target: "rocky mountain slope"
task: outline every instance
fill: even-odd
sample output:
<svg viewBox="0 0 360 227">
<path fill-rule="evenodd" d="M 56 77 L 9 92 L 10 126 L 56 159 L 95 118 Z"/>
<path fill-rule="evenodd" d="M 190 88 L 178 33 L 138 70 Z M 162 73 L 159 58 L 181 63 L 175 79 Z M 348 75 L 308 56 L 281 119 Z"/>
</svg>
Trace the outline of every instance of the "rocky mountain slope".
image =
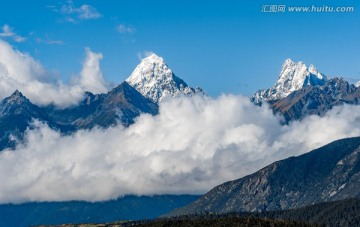
<svg viewBox="0 0 360 227">
<path fill-rule="evenodd" d="M 75 106 L 64 109 L 59 109 L 53 106 L 41 107 L 35 105 L 20 92 L 16 91 L 9 97 L 4 99 L 0 105 L 0 151 L 6 148 L 14 148 L 17 142 L 22 142 L 26 129 L 31 129 L 33 120 L 37 120 L 46 123 L 52 128 L 60 131 L 64 133 L 70 133 L 80 129 L 90 129 L 96 126 L 105 128 L 119 124 L 126 126 L 134 123 L 134 119 L 142 113 L 148 113 L 154 115 L 158 113 L 158 106 L 150 100 L 144 97 L 135 89 L 125 82 L 124 82 L 105 94 L 95 95 L 91 93 L 86 93 L 82 102 Z"/>
<path fill-rule="evenodd" d="M 142 113 L 146 113 L 154 115 L 158 114 L 158 102 L 168 98 L 183 95 L 192 95 L 203 91 L 199 88 L 194 89 L 190 87 L 181 79 L 175 76 L 171 69 L 166 64 L 164 59 L 154 54 L 152 54 L 142 60 L 128 79 L 107 93 L 95 95 L 89 92 L 84 95 L 84 99 L 77 105 L 62 109 L 55 106 L 49 106 L 41 107 L 35 105 L 18 91 L 11 96 L 3 100 L 0 105 L 0 151 L 6 148 L 14 148 L 17 142 L 22 142 L 25 130 L 31 126 L 31 122 L 36 119 L 47 124 L 63 133 L 70 133 L 82 129 L 90 129 L 94 127 L 107 127 L 121 124 L 128 127 Z"/>
<path fill-rule="evenodd" d="M 145 58 L 141 62 L 135 69 L 130 76 L 126 81 L 137 90 L 144 96 L 150 99 L 155 103 L 157 103 L 169 97 L 174 97 L 182 95 L 192 95 L 199 92 L 203 91 L 199 88 L 193 88 L 189 86 L 181 79 L 175 75 L 165 62 L 163 58 L 160 57 L 155 54 L 152 54 Z"/>
<path fill-rule="evenodd" d="M 278 161 L 252 174 L 239 179 L 225 183 L 214 188 L 192 204 L 174 211 L 171 215 L 179 215 L 206 212 L 220 212 L 218 213 L 249 211 L 260 211 L 279 210 L 297 208 L 316 203 L 338 200 L 360 196 L 360 187 L 358 187 L 360 180 L 360 137 L 339 140 L 300 156 Z"/>
<path fill-rule="evenodd" d="M 25 130 L 29 127 L 33 119 L 37 119 L 43 122 L 46 122 L 49 126 L 57 128 L 59 126 L 53 122 L 44 110 L 37 106 L 33 104 L 19 91 L 15 91 L 12 95 L 4 99 L 0 104 L 0 150 L 10 147 L 14 147 L 17 141 L 22 140 L 24 135 Z"/>
<path fill-rule="evenodd" d="M 358 105 L 360 98 L 360 88 L 358 88 L 341 78 L 331 78 L 323 86 L 307 86 L 293 92 L 285 98 L 271 102 L 270 107 L 277 113 L 281 113 L 287 122 L 295 120 L 300 120 L 307 116 L 315 114 L 320 116 L 324 115 L 327 111 L 332 109 L 334 106 L 338 106 L 344 104 L 349 104 Z"/>
<path fill-rule="evenodd" d="M 96 126 L 103 127 L 108 127 L 120 123 L 126 126 L 130 124 L 134 123 L 134 119 L 142 113 L 148 113 L 154 115 L 158 113 L 158 106 L 150 100 L 142 96 L 137 90 L 130 86 L 127 82 L 124 82 L 119 85 L 107 93 L 95 95 L 91 93 L 87 93 L 83 101 L 79 105 L 65 109 L 58 109 L 54 107 L 48 107 L 44 109 L 50 117 L 60 124 L 73 126 L 76 130 L 81 129 L 89 129 Z"/>
</svg>

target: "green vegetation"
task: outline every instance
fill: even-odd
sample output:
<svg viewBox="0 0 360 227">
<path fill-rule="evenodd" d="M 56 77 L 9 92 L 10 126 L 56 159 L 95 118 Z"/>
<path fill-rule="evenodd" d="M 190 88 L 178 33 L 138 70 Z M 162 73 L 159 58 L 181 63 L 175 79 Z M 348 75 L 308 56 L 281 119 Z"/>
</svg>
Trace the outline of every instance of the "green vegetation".
<svg viewBox="0 0 360 227">
<path fill-rule="evenodd" d="M 205 213 L 193 215 L 186 215 L 168 218 L 160 218 L 152 220 L 145 220 L 122 222 L 93 225 L 89 224 L 69 225 L 61 225 L 61 227 L 135 227 L 139 226 L 150 227 L 161 227 L 169 226 L 173 227 L 188 226 L 220 226 L 224 227 L 241 226 L 257 226 L 259 227 L 264 226 L 268 227 L 277 226 L 301 226 L 305 227 L 326 226 L 338 226 L 345 227 L 360 226 L 360 199 L 347 199 L 345 200 L 317 204 L 297 209 L 266 212 L 253 212 L 231 213 L 221 214 L 209 213 Z"/>
<path fill-rule="evenodd" d="M 360 226 L 360 199 L 347 199 L 339 201 L 332 202 L 322 203 L 297 209 L 280 211 L 269 212 L 263 213 L 260 215 L 272 218 L 276 218 L 296 220 L 300 221 L 317 223 L 328 226 L 340 226 L 345 227 Z"/>
<path fill-rule="evenodd" d="M 284 226 L 289 227 L 295 227 L 318 226 L 318 225 L 302 223 L 289 220 L 280 220 L 264 218 L 246 217 L 229 216 L 227 217 L 214 218 L 210 217 L 203 217 L 180 219 L 170 219 L 166 220 L 166 219 L 160 220 L 162 219 L 155 220 L 147 223 L 143 223 L 136 225 L 132 226 L 154 227 L 173 226 L 171 227 L 194 226 L 211 226 L 232 227 L 244 227 L 251 226 L 251 227 L 255 226 L 262 227 L 262 226 L 267 227 L 276 227 L 274 226 L 280 227 Z"/>
<path fill-rule="evenodd" d="M 217 227 L 215 226 L 228 227 L 316 227 L 320 225 L 309 224 L 288 220 L 282 220 L 263 218 L 248 217 L 230 216 L 225 216 L 221 217 L 209 215 L 205 215 L 203 216 L 184 216 L 180 218 L 162 219 L 158 219 L 146 221 L 139 221 L 119 223 L 93 225 L 89 224 L 77 225 L 63 225 L 60 227 L 131 227 L 181 227 L 185 226 L 189 227 L 196 226 Z"/>
</svg>

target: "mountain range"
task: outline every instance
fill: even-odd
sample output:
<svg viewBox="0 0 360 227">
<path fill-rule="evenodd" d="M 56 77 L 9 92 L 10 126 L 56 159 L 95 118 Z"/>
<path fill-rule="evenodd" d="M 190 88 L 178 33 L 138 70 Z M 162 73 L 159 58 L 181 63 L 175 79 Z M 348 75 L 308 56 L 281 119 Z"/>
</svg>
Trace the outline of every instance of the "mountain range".
<svg viewBox="0 0 360 227">
<path fill-rule="evenodd" d="M 191 204 L 173 211 L 170 215 L 183 215 L 206 212 L 224 213 L 229 212 L 258 212 L 298 208 L 322 202 L 339 200 L 359 196 L 360 192 L 357 186 L 360 179 L 360 137 L 339 140 L 300 156 L 278 161 L 248 176 L 219 185 Z M 35 105 L 18 90 L 0 102 L 0 151 L 5 149 L 14 148 L 19 143 L 23 142 L 26 130 L 32 128 L 32 121 L 38 120 L 63 133 L 67 134 L 96 127 L 106 128 L 120 124 L 127 127 L 134 123 L 137 117 L 144 113 L 155 115 L 159 113 L 159 103 L 172 97 L 183 96 L 191 96 L 195 94 L 205 94 L 200 88 L 193 88 L 187 85 L 183 80 L 176 76 L 161 57 L 153 54 L 143 59 L 128 78 L 108 92 L 103 94 L 94 94 L 86 91 L 81 102 L 76 105 L 65 108 L 60 108 L 54 105 L 44 106 Z M 320 72 L 312 64 L 308 67 L 302 62 L 296 63 L 289 59 L 283 64 L 278 80 L 272 87 L 258 91 L 249 99 L 256 105 L 269 105 L 274 113 L 282 115 L 284 124 L 299 120 L 313 114 L 321 116 L 335 106 L 346 104 L 358 105 L 360 96 L 360 87 L 350 83 L 342 78 L 329 78 Z M 0 207 L 6 213 L 8 209 L 18 209 L 20 205 L 5 205 Z M 177 208 L 186 204 L 179 202 L 171 208 Z M 57 205 L 66 207 L 72 202 L 65 202 Z M 160 199 L 162 203 L 167 203 L 168 199 Z M 48 209 L 48 203 L 42 209 Z"/>
<path fill-rule="evenodd" d="M 81 102 L 76 105 L 65 108 L 60 108 L 54 105 L 44 106 L 36 106 L 19 91 L 15 91 L 12 95 L 4 99 L 0 105 L 0 151 L 7 148 L 14 148 L 16 144 L 23 141 L 25 130 L 31 127 L 32 121 L 36 119 L 63 133 L 71 133 L 81 129 L 90 129 L 94 127 L 108 127 L 121 124 L 127 127 L 142 113 L 146 113 L 154 115 L 158 114 L 158 104 L 166 99 L 183 95 L 190 96 L 196 94 L 205 94 L 200 87 L 193 88 L 187 85 L 183 80 L 176 76 L 163 59 L 155 54 L 152 54 L 142 60 L 129 77 L 123 82 L 105 94 L 94 94 L 86 92 Z M 295 120 L 300 120 L 309 115 L 323 115 L 334 106 L 345 104 L 358 104 L 360 97 L 360 87 L 350 83 L 341 78 L 333 78 L 329 79 L 312 65 L 308 67 L 302 62 L 295 63 L 291 59 L 287 59 L 284 63 L 277 81 L 272 87 L 258 91 L 249 99 L 259 106 L 267 102 L 274 112 L 282 115 L 285 123 Z"/>
<path fill-rule="evenodd" d="M 329 110 L 336 106 L 344 104 L 358 104 L 360 97 L 360 88 L 358 87 L 359 83 L 353 84 L 350 83 L 344 79 L 335 77 L 330 79 L 320 72 L 312 64 L 308 67 L 302 62 L 295 63 L 291 59 L 287 59 L 283 65 L 277 81 L 272 87 L 265 89 L 259 90 L 249 99 L 253 102 L 258 105 L 266 103 L 273 109 L 274 113 L 278 113 L 283 116 L 286 123 L 296 120 L 300 120 L 307 116 L 315 114 L 321 116 L 325 114 Z"/>
<path fill-rule="evenodd" d="M 123 82 L 104 94 L 94 94 L 86 92 L 81 102 L 76 105 L 65 108 L 60 108 L 54 105 L 44 106 L 36 106 L 19 91 L 15 91 L 12 95 L 4 99 L 0 105 L 0 151 L 7 148 L 14 148 L 16 144 L 23 141 L 25 130 L 31 127 L 32 121 L 36 119 L 63 133 L 70 133 L 83 129 L 90 129 L 94 127 L 108 127 L 121 124 L 126 127 L 132 124 L 141 113 L 147 113 L 153 115 L 158 114 L 158 104 L 166 99 L 183 95 L 190 96 L 196 94 L 205 94 L 200 87 L 193 88 L 187 85 L 183 80 L 176 76 L 163 59 L 155 54 L 152 54 L 142 60 L 129 77 Z M 329 79 L 312 65 L 308 67 L 302 62 L 295 63 L 291 59 L 287 59 L 284 63 L 277 81 L 272 87 L 258 91 L 249 99 L 259 106 L 267 103 L 274 112 L 283 116 L 285 124 L 295 120 L 300 120 L 309 115 L 323 115 L 334 106 L 345 104 L 358 104 L 360 99 L 360 87 L 350 83 L 342 78 L 333 78 Z"/>
<path fill-rule="evenodd" d="M 44 106 L 38 106 L 34 104 L 19 91 L 15 91 L 12 95 L 6 98 L 1 102 L 0 111 L 0 151 L 9 148 L 14 148 L 16 144 L 23 141 L 25 130 L 32 127 L 32 123 L 34 119 L 38 120 L 47 124 L 52 128 L 58 130 L 63 133 L 71 133 L 83 129 L 90 129 L 94 127 L 101 127 L 105 128 L 121 124 L 126 127 L 133 123 L 138 116 L 142 113 L 154 115 L 158 114 L 158 103 L 169 97 L 174 97 L 184 95 L 192 95 L 198 93 L 203 93 L 199 87 L 195 89 L 190 87 L 181 79 L 176 76 L 161 57 L 152 54 L 141 61 L 129 78 L 105 94 L 93 94 L 87 91 L 79 104 L 65 108 L 60 108 L 54 105 Z"/>
<path fill-rule="evenodd" d="M 69 201 L 67 202 L 35 202 L 19 204 L 0 204 L 0 227 L 7 227 L 45 225 L 60 225 L 66 223 L 80 224 L 81 223 L 104 223 L 122 220 L 135 220 L 155 218 L 168 212 L 174 209 L 185 205 L 200 197 L 195 195 L 168 195 L 146 196 L 136 196 L 130 195 L 118 199 L 100 202 Z"/>
</svg>

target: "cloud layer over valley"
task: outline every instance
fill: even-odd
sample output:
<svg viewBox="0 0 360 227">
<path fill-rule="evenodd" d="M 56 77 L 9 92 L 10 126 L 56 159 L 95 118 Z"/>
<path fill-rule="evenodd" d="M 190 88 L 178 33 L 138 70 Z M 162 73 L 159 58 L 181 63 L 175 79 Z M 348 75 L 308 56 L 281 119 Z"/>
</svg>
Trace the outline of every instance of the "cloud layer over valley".
<svg viewBox="0 0 360 227">
<path fill-rule="evenodd" d="M 34 122 L 36 129 L 27 132 L 27 143 L 17 147 L 15 151 L 11 150 L 0 152 L 0 202 L 85 200 L 92 201 L 105 200 L 128 194 L 148 195 L 155 194 L 165 194 L 204 193 L 215 185 L 249 174 L 274 161 L 294 155 L 298 155 L 340 138 L 360 135 L 360 106 L 344 106 L 335 108 L 323 117 L 314 116 L 308 117 L 301 122 L 295 122 L 286 126 L 279 125 L 279 117 L 273 115 L 271 110 L 266 106 L 259 107 L 252 104 L 246 96 L 222 95 L 216 98 L 197 96 L 189 98 L 179 97 L 160 103 L 160 113 L 155 116 L 145 114 L 140 116 L 133 125 L 127 128 L 120 126 L 110 128 L 81 131 L 65 136 L 38 122 Z"/>
<path fill-rule="evenodd" d="M 310 116 L 299 122 L 294 122 L 289 125 L 280 125 L 280 116 L 274 116 L 268 106 L 257 107 L 246 97 L 225 94 L 215 98 L 200 95 L 191 97 L 180 97 L 160 102 L 160 113 L 155 116 L 144 114 L 137 118 L 135 123 L 126 128 L 120 125 L 106 129 L 81 130 L 69 135 L 63 135 L 40 122 L 34 121 L 34 129 L 26 132 L 26 143 L 18 145 L 15 150 L 7 150 L 0 152 L 0 203 L 10 202 L 84 200 L 91 201 L 107 200 L 128 194 L 144 195 L 161 194 L 200 194 L 223 182 L 239 178 L 255 171 L 274 161 L 303 153 L 340 138 L 356 136 L 360 136 L 360 106 L 343 106 L 335 108 L 322 117 Z M 104 78 L 100 67 L 101 53 L 94 53 L 88 48 L 84 49 L 86 55 L 81 72 L 73 78 L 69 84 L 65 84 L 28 54 L 16 50 L 8 43 L 0 39 L 0 99 L 7 97 L 18 89 L 35 104 L 42 105 L 54 104 L 60 107 L 64 107 L 75 104 L 81 100 L 85 91 L 96 93 L 105 93 L 109 88 L 109 84 Z"/>
</svg>

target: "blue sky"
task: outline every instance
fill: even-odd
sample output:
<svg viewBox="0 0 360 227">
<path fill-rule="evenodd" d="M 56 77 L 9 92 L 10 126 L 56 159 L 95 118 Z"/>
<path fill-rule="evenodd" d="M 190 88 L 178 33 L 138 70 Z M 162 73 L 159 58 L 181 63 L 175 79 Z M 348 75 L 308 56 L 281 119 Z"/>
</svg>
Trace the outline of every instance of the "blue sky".
<svg viewBox="0 0 360 227">
<path fill-rule="evenodd" d="M 1 0 L 0 15 L 0 26 L 3 31 L 6 24 L 13 35 L 0 37 L 21 51 L 28 53 L 43 64 L 48 70 L 58 72 L 64 82 L 81 70 L 86 46 L 96 53 L 102 53 L 104 57 L 101 62 L 101 68 L 104 76 L 108 81 L 119 83 L 126 79 L 139 62 L 139 56 L 143 56 L 149 50 L 163 57 L 176 74 L 192 86 L 200 85 L 209 95 L 216 96 L 223 92 L 248 95 L 253 94 L 257 89 L 271 86 L 276 80 L 283 61 L 287 58 L 291 58 L 295 61 L 304 61 L 307 65 L 313 64 L 322 72 L 329 76 L 340 76 L 353 79 L 360 79 L 360 1 L 356 0 L 247 0 L 199 1 L 178 0 L 174 1 L 154 0 L 105 0 L 43 1 Z M 353 6 L 355 11 L 350 13 L 293 13 L 289 12 L 279 13 L 261 13 L 262 5 L 311 6 Z"/>
</svg>

